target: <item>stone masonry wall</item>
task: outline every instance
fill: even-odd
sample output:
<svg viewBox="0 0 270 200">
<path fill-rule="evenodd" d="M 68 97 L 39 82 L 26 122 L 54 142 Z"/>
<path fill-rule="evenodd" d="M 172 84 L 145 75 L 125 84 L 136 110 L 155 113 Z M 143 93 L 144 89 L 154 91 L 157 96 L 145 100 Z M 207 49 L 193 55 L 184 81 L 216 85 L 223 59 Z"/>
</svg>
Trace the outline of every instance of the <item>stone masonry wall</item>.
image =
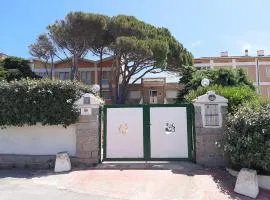
<svg viewBox="0 0 270 200">
<path fill-rule="evenodd" d="M 222 139 L 223 141 L 224 133 L 224 122 L 222 124 L 222 128 L 207 128 L 203 127 L 201 109 L 201 107 L 197 106 L 195 106 L 195 120 L 196 142 L 196 163 L 211 167 L 222 167 L 226 166 L 227 162 L 227 158 L 223 150 Z M 227 107 L 221 107 L 222 116 L 223 120 L 224 121 L 224 118 L 227 113 Z"/>
<path fill-rule="evenodd" d="M 98 120 L 99 113 L 99 109 L 97 108 L 92 108 L 92 115 L 88 116 L 80 116 L 79 122 L 76 125 L 76 156 L 72 158 L 72 164 L 75 166 L 82 166 L 82 165 L 86 166 L 93 165 L 98 163 L 100 159 L 99 138 L 99 118 Z"/>
</svg>

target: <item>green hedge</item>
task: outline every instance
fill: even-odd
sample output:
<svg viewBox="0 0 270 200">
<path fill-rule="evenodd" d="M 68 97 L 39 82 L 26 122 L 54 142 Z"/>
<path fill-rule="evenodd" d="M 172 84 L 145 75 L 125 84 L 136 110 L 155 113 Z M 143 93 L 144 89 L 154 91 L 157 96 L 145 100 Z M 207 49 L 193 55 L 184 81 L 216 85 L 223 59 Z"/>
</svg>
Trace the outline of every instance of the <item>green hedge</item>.
<svg viewBox="0 0 270 200">
<path fill-rule="evenodd" d="M 228 99 L 228 112 L 232 112 L 236 111 L 238 106 L 248 101 L 254 101 L 259 102 L 259 97 L 254 90 L 249 87 L 244 85 L 236 86 L 229 86 L 211 85 L 213 86 L 205 87 L 200 87 L 196 90 L 191 90 L 185 97 L 185 99 L 189 102 L 204 94 L 208 91 L 215 91 L 216 94 L 223 96 Z"/>
<path fill-rule="evenodd" d="M 80 113 L 74 104 L 84 92 L 91 92 L 90 88 L 77 82 L 42 79 L 41 80 L 23 79 L 24 80 L 10 82 L 2 81 L 0 83 L 0 127 L 13 126 L 34 125 L 39 122 L 43 125 L 60 125 L 67 126 L 76 122 Z"/>
<path fill-rule="evenodd" d="M 258 170 L 259 173 L 270 174 L 270 108 L 270 103 L 258 104 L 247 103 L 241 106 L 236 113 L 231 114 L 227 117 L 226 124 L 225 150 L 228 154 L 233 168 L 239 169 L 245 167 L 254 169 Z"/>
</svg>

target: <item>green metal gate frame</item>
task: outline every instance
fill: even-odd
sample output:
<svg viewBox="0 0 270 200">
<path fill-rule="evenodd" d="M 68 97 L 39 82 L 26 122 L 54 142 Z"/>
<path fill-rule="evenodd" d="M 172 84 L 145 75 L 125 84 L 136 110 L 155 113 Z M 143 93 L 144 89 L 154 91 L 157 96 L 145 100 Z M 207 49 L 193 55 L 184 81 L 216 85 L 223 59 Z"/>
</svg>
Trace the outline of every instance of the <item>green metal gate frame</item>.
<svg viewBox="0 0 270 200">
<path fill-rule="evenodd" d="M 153 104 L 149 105 L 105 105 L 102 110 L 103 116 L 103 144 L 101 144 L 103 147 L 103 161 L 195 161 L 195 156 L 196 155 L 195 150 L 196 149 L 195 144 L 195 138 L 194 107 L 192 104 Z M 188 154 L 188 158 L 151 158 L 151 153 L 150 126 L 151 128 L 150 119 L 150 107 L 186 107 L 187 124 Z M 143 147 L 144 157 L 140 158 L 107 158 L 107 121 L 107 108 L 143 108 Z"/>
</svg>

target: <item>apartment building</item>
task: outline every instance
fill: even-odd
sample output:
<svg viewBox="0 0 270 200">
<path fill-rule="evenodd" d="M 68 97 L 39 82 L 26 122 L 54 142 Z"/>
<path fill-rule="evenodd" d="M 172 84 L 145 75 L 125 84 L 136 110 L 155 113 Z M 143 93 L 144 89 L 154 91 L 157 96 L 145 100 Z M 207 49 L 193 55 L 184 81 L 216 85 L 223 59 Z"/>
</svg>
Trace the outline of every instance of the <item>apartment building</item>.
<svg viewBox="0 0 270 200">
<path fill-rule="evenodd" d="M 174 82 L 167 82 L 167 78 L 158 78 L 152 77 L 154 78 L 147 78 L 141 79 L 138 83 L 129 86 L 128 90 L 129 92 L 128 96 L 127 103 L 133 104 L 155 104 L 174 103 L 176 99 L 179 88 L 178 79 Z M 101 62 L 88 59 L 79 59 L 77 64 L 78 72 L 77 76 L 84 84 L 90 85 L 99 84 L 99 80 L 101 80 L 102 86 L 102 95 L 106 102 L 110 104 L 111 102 L 111 94 L 109 88 L 109 81 L 111 74 L 111 69 L 114 62 L 113 57 L 108 57 L 103 60 L 102 65 L 102 75 L 100 70 L 101 66 Z M 71 63 L 68 59 L 64 61 L 57 61 L 54 65 L 54 69 L 52 73 L 53 77 L 62 80 L 69 80 L 70 78 Z M 38 75 L 42 77 L 46 77 L 50 71 L 50 64 L 48 64 L 46 70 L 44 63 L 36 59 L 31 59 L 31 69 Z"/>
<path fill-rule="evenodd" d="M 82 82 L 87 85 L 90 85 L 99 84 L 99 82 L 101 75 L 100 69 L 101 65 L 98 61 L 96 61 L 88 59 L 79 59 L 77 63 L 78 70 L 78 74 L 77 75 L 81 82 Z M 54 63 L 54 69 L 52 72 L 52 76 L 57 79 L 64 80 L 70 80 L 71 62 L 70 60 L 65 60 L 63 61 L 58 61 Z M 102 65 L 102 80 L 101 78 L 102 85 L 103 97 L 108 100 L 109 100 L 109 79 L 111 67 L 113 63 L 113 61 L 111 58 L 107 58 L 103 60 Z M 46 78 L 50 72 L 51 67 L 50 64 L 47 64 L 47 70 L 44 63 L 37 59 L 32 59 L 31 62 L 31 69 L 38 75 L 44 78 Z"/>
<path fill-rule="evenodd" d="M 264 97 L 270 97 L 270 56 L 264 54 L 264 50 L 257 50 L 257 56 L 249 56 L 248 50 L 245 50 L 244 56 L 232 56 L 228 55 L 228 52 L 221 52 L 220 57 L 203 57 L 194 59 L 194 66 L 200 69 L 204 69 L 227 68 L 241 68 L 245 70 L 249 79 L 252 81 L 257 88 L 257 92 Z"/>
</svg>

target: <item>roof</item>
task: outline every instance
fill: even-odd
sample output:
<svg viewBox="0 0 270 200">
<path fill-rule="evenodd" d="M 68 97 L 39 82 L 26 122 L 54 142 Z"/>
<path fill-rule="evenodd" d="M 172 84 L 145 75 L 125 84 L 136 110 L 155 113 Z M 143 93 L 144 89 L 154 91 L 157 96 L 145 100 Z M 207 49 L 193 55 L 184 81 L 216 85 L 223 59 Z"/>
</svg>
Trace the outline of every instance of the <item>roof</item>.
<svg viewBox="0 0 270 200">
<path fill-rule="evenodd" d="M 98 63 L 101 61 L 99 60 L 95 60 L 84 58 L 80 58 L 79 60 L 85 61 L 93 63 Z M 58 60 L 53 63 L 56 64 L 71 60 L 72 60 L 71 56 L 70 58 L 66 58 L 62 60 Z M 110 57 L 103 58 L 103 61 L 107 61 L 113 59 L 113 56 L 108 56 Z M 31 60 L 32 60 L 43 62 L 39 59 L 35 58 L 31 58 Z"/>
<path fill-rule="evenodd" d="M 259 57 L 264 58 L 270 58 L 270 55 L 265 55 L 267 56 L 220 56 L 206 57 L 202 57 L 194 58 L 195 60 L 198 59 L 230 59 L 245 58 L 255 58 Z"/>
</svg>

